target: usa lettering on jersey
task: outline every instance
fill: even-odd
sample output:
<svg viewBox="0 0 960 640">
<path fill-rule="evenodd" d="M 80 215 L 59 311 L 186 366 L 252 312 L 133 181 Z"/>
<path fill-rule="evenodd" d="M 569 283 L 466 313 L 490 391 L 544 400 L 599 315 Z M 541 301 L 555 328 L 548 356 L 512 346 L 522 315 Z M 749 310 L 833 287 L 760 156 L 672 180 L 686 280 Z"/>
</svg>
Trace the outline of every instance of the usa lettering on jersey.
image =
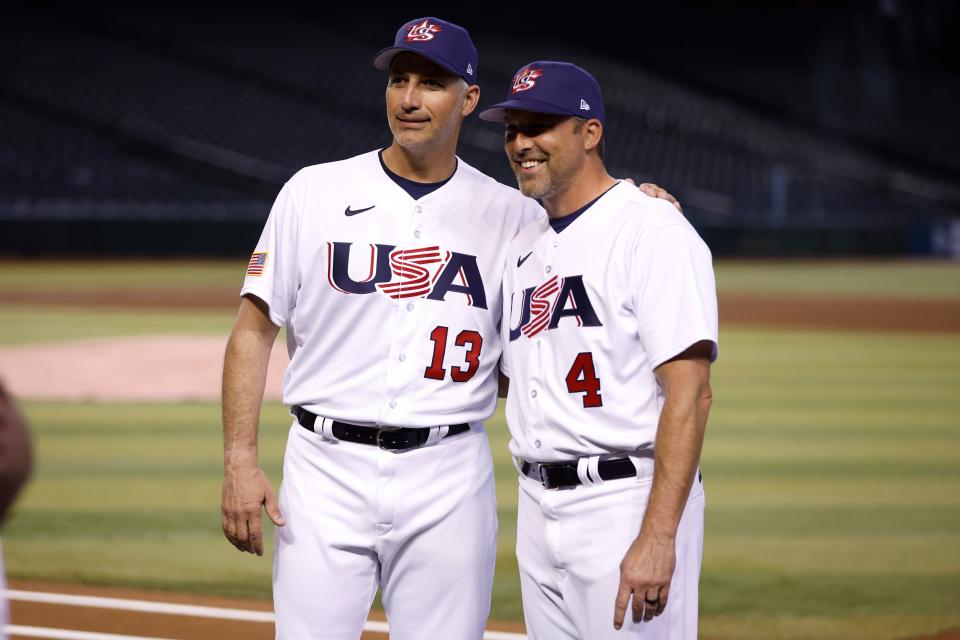
<svg viewBox="0 0 960 640">
<path fill-rule="evenodd" d="M 596 327 L 603 326 L 595 310 L 583 281 L 582 274 L 561 278 L 554 276 L 538 286 L 526 288 L 522 292 L 520 299 L 519 319 L 517 325 L 510 328 L 509 339 L 511 343 L 521 337 L 532 338 L 545 330 L 556 329 L 561 319 L 568 317 L 575 319 L 578 327 Z M 513 319 L 517 293 L 511 294 L 511 317 Z"/>
<path fill-rule="evenodd" d="M 340 242 L 328 242 L 328 281 L 333 288 L 341 293 L 362 295 L 380 293 L 394 299 L 419 298 L 442 301 L 451 293 L 464 295 L 469 306 L 487 310 L 486 295 L 476 256 L 442 249 L 438 246 L 404 249 L 397 249 L 394 245 L 378 244 L 368 245 L 370 253 L 368 274 L 364 280 L 355 280 L 349 272 L 352 243 Z"/>
</svg>

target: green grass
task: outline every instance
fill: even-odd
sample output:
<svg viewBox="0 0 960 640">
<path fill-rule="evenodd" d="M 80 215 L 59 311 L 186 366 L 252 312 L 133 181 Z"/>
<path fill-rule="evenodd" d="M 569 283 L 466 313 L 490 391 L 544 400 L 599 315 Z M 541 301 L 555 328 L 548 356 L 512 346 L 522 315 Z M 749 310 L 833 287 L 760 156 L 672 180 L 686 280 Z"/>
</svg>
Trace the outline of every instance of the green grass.
<svg viewBox="0 0 960 640">
<path fill-rule="evenodd" d="M 849 297 L 866 297 L 920 299 L 960 299 L 960 263 L 939 261 L 875 260 L 851 261 L 754 261 L 718 260 L 715 264 L 718 289 L 721 294 L 763 294 Z"/>
<path fill-rule="evenodd" d="M 784 331 L 723 331 L 720 359 L 714 370 L 715 399 L 702 460 L 708 499 L 701 598 L 702 630 L 707 638 L 904 638 L 960 625 L 960 553 L 960 407 L 960 337 Z M 890 608 L 891 588 L 897 592 L 896 612 Z"/>
<path fill-rule="evenodd" d="M 241 257 L 234 260 L 199 260 L 195 261 L 173 260 L 154 260 L 132 261 L 126 260 L 76 261 L 11 261 L 7 268 L 0 270 L 0 291 L 51 290 L 93 291 L 114 289 L 183 288 L 199 288 L 216 287 L 238 291 L 243 281 L 246 258 Z"/>
</svg>

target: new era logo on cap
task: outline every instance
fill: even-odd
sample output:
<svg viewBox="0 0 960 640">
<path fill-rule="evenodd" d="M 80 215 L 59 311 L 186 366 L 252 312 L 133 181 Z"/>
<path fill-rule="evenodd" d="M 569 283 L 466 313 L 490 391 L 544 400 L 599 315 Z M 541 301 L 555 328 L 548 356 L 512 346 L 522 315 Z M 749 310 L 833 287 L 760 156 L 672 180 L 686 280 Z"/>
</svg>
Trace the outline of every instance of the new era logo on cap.
<svg viewBox="0 0 960 640">
<path fill-rule="evenodd" d="M 467 31 L 458 25 L 433 17 L 425 17 L 406 22 L 396 33 L 393 46 L 379 51 L 374 59 L 374 66 L 382 70 L 389 70 L 395 56 L 406 51 L 414 52 L 446 70 L 450 73 L 464 79 L 470 84 L 474 84 L 478 63 L 477 51 Z"/>
<path fill-rule="evenodd" d="M 483 110 L 480 114 L 480 118 L 487 121 L 502 122 L 506 110 L 513 110 L 560 115 L 566 115 L 597 119 L 604 123 L 605 115 L 603 99 L 599 84 L 587 71 L 571 63 L 552 61 L 536 61 L 523 66 L 515 75 L 505 101 Z"/>
</svg>

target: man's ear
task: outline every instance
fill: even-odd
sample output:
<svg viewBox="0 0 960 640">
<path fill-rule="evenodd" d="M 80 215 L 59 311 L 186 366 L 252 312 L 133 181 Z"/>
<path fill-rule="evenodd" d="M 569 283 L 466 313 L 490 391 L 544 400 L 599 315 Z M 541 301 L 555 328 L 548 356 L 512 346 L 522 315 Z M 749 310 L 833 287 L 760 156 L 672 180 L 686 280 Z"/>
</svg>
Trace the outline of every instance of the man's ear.
<svg viewBox="0 0 960 640">
<path fill-rule="evenodd" d="M 470 115 L 476 108 L 479 102 L 480 88 L 478 85 L 471 85 L 464 91 L 462 113 L 463 117 Z"/>
<path fill-rule="evenodd" d="M 603 135 L 603 124 L 597 119 L 591 119 L 586 121 L 583 127 L 584 144 L 584 148 L 586 151 L 590 151 L 599 145 Z"/>
</svg>

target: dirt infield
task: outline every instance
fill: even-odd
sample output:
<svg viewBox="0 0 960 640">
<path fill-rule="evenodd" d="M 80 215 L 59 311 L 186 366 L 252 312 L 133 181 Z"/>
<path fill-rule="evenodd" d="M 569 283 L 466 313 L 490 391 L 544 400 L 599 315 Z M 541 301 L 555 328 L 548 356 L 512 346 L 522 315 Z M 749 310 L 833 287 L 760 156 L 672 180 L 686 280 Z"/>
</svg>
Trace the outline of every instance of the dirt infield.
<svg viewBox="0 0 960 640">
<path fill-rule="evenodd" d="M 719 298 L 719 314 L 722 326 L 735 326 L 739 325 L 869 331 L 960 333 L 960 301 L 919 301 L 867 299 L 726 295 Z"/>
<path fill-rule="evenodd" d="M 960 333 L 960 301 L 863 298 L 784 296 L 772 295 L 721 295 L 718 301 L 722 326 L 739 325 L 850 330 Z M 3 292 L 3 300 L 9 304 L 57 305 L 100 307 L 235 310 L 238 305 L 236 291 L 214 288 L 191 287 L 187 288 L 117 289 L 100 289 L 88 292 L 69 290 L 16 290 Z"/>
<path fill-rule="evenodd" d="M 0 347 L 0 377 L 15 396 L 32 399 L 66 401 L 121 402 L 144 401 L 171 402 L 217 400 L 220 396 L 221 376 L 225 339 L 221 337 L 186 336 L 145 336 L 81 340 L 71 342 Z M 282 376 L 288 362 L 285 346 L 278 341 L 271 355 L 265 394 L 267 400 L 280 400 L 282 396 Z"/>
</svg>

